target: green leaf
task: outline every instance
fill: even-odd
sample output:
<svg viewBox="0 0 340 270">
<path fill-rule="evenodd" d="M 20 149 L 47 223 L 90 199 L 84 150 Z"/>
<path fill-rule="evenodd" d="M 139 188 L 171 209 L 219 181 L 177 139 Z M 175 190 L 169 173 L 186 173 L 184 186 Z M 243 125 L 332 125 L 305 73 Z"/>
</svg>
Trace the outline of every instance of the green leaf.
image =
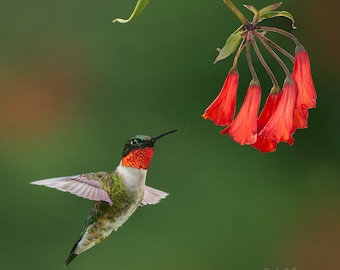
<svg viewBox="0 0 340 270">
<path fill-rule="evenodd" d="M 292 22 L 292 28 L 295 29 L 296 29 L 294 22 L 295 23 L 293 16 L 288 12 L 286 11 L 269 11 L 264 13 L 260 16 L 259 17 L 259 22 L 265 19 L 267 19 L 277 17 L 285 17 L 291 20 Z"/>
<path fill-rule="evenodd" d="M 236 51 L 242 39 L 242 29 L 243 25 L 242 25 L 234 32 L 229 36 L 226 42 L 226 43 L 222 49 L 217 49 L 219 53 L 217 57 L 214 62 L 214 64 L 217 62 L 226 58 L 231 54 Z"/>
<path fill-rule="evenodd" d="M 136 4 L 135 8 L 132 13 L 128 19 L 116 18 L 114 21 L 113 19 L 113 23 L 117 22 L 122 23 L 127 23 L 129 22 L 139 15 L 148 4 L 150 0 L 138 0 L 137 4 Z"/>
<path fill-rule="evenodd" d="M 280 2 L 275 4 L 269 5 L 259 10 L 259 17 L 260 17 L 264 14 L 268 12 L 276 10 L 277 8 L 281 6 L 283 2 Z"/>
</svg>

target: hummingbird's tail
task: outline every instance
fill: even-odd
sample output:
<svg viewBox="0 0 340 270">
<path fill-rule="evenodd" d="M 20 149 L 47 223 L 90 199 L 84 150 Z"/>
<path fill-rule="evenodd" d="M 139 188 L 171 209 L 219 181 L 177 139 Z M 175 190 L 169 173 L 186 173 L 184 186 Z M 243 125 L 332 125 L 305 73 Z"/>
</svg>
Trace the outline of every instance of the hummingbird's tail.
<svg viewBox="0 0 340 270">
<path fill-rule="evenodd" d="M 68 266 L 68 264 L 78 255 L 74 253 L 79 241 L 77 241 L 73 247 L 69 255 L 64 264 L 64 267 Z"/>
<path fill-rule="evenodd" d="M 89 216 L 88 218 L 85 222 L 81 235 L 79 239 L 74 245 L 69 255 L 64 264 L 65 268 L 76 256 L 89 249 L 100 242 L 108 236 L 112 231 L 111 227 L 111 223 L 107 222 L 104 225 L 106 226 L 100 227 L 101 223 L 93 222 L 93 218 L 90 214 Z M 92 209 L 90 212 L 91 213 Z"/>
</svg>

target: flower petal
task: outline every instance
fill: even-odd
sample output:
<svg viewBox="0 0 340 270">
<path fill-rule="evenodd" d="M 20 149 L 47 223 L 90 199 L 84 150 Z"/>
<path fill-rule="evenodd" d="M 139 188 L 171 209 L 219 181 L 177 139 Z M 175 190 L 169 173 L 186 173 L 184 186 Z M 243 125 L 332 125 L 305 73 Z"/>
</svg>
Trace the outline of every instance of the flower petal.
<svg viewBox="0 0 340 270">
<path fill-rule="evenodd" d="M 233 69 L 229 73 L 219 94 L 216 98 L 205 111 L 205 113 L 201 116 L 205 119 L 208 119 L 214 122 L 215 126 L 228 126 L 232 121 L 235 113 L 236 103 L 236 96 L 239 78 L 239 74 L 237 70 Z"/>
<path fill-rule="evenodd" d="M 250 145 L 261 152 L 272 152 L 276 151 L 277 142 L 276 141 L 266 137 L 265 136 L 263 133 L 257 136 L 257 139 L 255 143 L 254 143 Z"/>
<path fill-rule="evenodd" d="M 299 109 L 295 108 L 294 113 L 294 124 L 296 129 L 303 129 L 308 127 L 308 122 L 307 120 L 309 115 L 308 113 L 308 109 Z"/>
<path fill-rule="evenodd" d="M 262 110 L 257 122 L 257 128 L 259 133 L 265 126 L 268 122 L 276 108 L 281 96 L 281 93 L 283 92 L 278 93 L 274 92 L 268 95 L 266 102 Z"/>
<path fill-rule="evenodd" d="M 273 113 L 268 122 L 261 132 L 267 138 L 273 140 L 277 142 L 286 142 L 291 145 L 295 142 L 292 136 L 295 131 L 294 118 L 294 112 L 296 100 L 297 91 L 295 82 L 291 79 L 287 79 L 284 84 L 281 95 L 281 97 L 274 112 Z"/>
<path fill-rule="evenodd" d="M 297 109 L 307 109 L 316 107 L 316 96 L 317 98 L 315 87 L 313 82 L 308 54 L 302 46 L 296 47 L 296 52 L 293 71 L 292 76 L 296 83 L 297 89 L 297 96 L 296 105 Z"/>
<path fill-rule="evenodd" d="M 260 103 L 261 95 L 261 89 L 258 81 L 252 81 L 248 89 L 246 96 L 238 114 L 235 119 L 230 126 L 221 131 L 221 134 L 225 135 L 227 133 L 237 142 L 242 145 L 251 144 L 255 142 L 257 138 L 257 119 L 258 111 Z"/>
<path fill-rule="evenodd" d="M 281 97 L 281 92 L 277 92 L 273 90 L 278 90 L 280 89 L 273 88 L 267 99 L 260 115 L 257 121 L 257 126 L 258 134 L 256 142 L 250 145 L 261 152 L 272 152 L 276 151 L 277 141 L 266 137 L 262 131 L 262 130 L 267 124 L 273 113 L 274 112 Z"/>
</svg>

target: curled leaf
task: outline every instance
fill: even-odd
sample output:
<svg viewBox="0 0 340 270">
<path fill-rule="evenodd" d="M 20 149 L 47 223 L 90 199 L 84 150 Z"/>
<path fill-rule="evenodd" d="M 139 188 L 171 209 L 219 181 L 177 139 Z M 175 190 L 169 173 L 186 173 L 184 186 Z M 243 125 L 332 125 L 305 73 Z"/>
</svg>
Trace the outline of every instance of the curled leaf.
<svg viewBox="0 0 340 270">
<path fill-rule="evenodd" d="M 262 13 L 259 17 L 259 22 L 265 19 L 267 19 L 277 17 L 285 17 L 291 20 L 292 22 L 292 28 L 296 30 L 294 18 L 289 12 L 285 11 L 267 11 L 269 12 Z"/>
<path fill-rule="evenodd" d="M 140 14 L 143 10 L 148 4 L 150 0 L 138 0 L 138 1 L 132 13 L 128 19 L 116 18 L 117 19 L 113 20 L 113 23 L 117 22 L 122 23 L 127 23 L 129 22 Z"/>
<path fill-rule="evenodd" d="M 281 6 L 283 2 L 279 2 L 279 3 L 272 4 L 265 7 L 259 10 L 259 17 L 260 17 L 264 14 L 268 12 L 276 10 L 277 8 Z"/>
<path fill-rule="evenodd" d="M 236 51 L 242 39 L 242 27 L 244 26 L 240 26 L 238 29 L 229 36 L 223 48 L 221 49 L 217 49 L 219 53 L 214 62 L 214 64 L 217 62 L 226 58 L 231 54 Z"/>
</svg>

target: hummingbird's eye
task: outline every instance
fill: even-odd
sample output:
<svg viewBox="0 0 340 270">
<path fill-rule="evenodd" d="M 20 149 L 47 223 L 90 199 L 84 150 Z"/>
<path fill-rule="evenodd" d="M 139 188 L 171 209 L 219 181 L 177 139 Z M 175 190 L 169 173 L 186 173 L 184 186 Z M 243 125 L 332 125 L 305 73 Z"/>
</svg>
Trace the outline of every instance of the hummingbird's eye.
<svg viewBox="0 0 340 270">
<path fill-rule="evenodd" d="M 130 141 L 130 145 L 133 146 L 137 145 L 138 143 L 139 142 L 135 139 L 133 139 Z"/>
</svg>

